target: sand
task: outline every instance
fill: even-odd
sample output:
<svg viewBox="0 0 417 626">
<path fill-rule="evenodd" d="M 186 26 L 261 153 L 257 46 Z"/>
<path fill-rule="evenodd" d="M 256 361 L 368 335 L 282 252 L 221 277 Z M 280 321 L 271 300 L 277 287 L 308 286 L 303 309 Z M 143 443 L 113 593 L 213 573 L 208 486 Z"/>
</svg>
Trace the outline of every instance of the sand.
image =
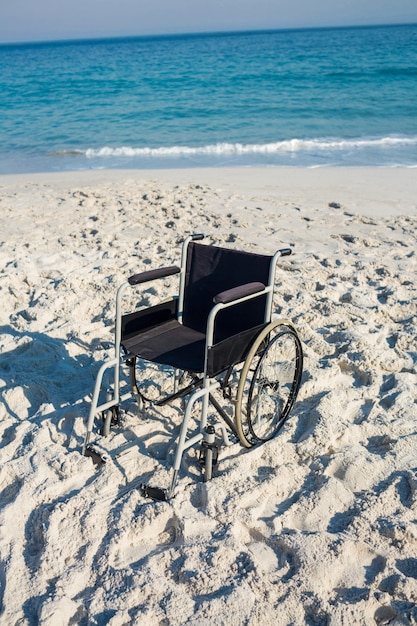
<svg viewBox="0 0 417 626">
<path fill-rule="evenodd" d="M 417 265 L 416 261 L 417 177 L 414 169 L 242 169 L 163 171 L 101 171 L 0 177 L 0 450 L 0 623 L 6 625 L 155 625 L 159 626 L 417 624 L 417 476 L 416 377 Z M 274 317 L 291 318 L 300 335 L 305 353 L 303 383 L 291 418 L 277 439 L 247 451 L 237 443 L 222 448 L 212 481 L 204 483 L 193 451 L 185 455 L 175 499 L 157 504 L 142 497 L 138 486 L 144 479 L 167 487 L 173 446 L 181 418 L 181 407 L 139 410 L 128 400 L 121 424 L 105 439 L 95 436 L 110 460 L 101 468 L 80 454 L 97 367 L 112 353 L 115 290 L 122 281 L 137 271 L 179 263 L 180 241 L 191 232 L 205 232 L 207 242 L 266 253 L 290 245 L 294 254 L 281 260 L 277 273 Z M 132 302 L 149 305 L 174 292 L 173 278 L 136 289 Z"/>
</svg>

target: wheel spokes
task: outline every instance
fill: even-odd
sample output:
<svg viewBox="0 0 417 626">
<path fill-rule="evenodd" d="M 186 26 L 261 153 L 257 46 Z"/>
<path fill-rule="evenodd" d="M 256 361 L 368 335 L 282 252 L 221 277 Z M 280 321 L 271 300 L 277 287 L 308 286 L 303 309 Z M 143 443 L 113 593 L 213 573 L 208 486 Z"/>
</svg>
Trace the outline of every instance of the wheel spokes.
<svg viewBox="0 0 417 626">
<path fill-rule="evenodd" d="M 259 338 L 259 342 L 264 341 L 262 352 L 256 351 L 256 345 L 252 349 L 252 359 L 241 372 L 245 379 L 241 381 L 238 401 L 240 428 L 245 441 L 251 445 L 272 438 L 281 427 L 289 413 L 297 394 L 300 382 L 302 367 L 302 354 L 301 345 L 297 335 L 293 328 L 285 324 L 272 324 L 265 331 L 265 336 Z M 269 341 L 265 347 L 266 337 Z"/>
</svg>

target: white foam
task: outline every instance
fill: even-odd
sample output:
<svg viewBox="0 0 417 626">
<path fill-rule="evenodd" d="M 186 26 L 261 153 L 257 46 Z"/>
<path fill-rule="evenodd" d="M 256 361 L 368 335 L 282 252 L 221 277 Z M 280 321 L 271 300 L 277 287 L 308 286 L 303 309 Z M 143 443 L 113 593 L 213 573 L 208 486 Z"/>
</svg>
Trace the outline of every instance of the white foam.
<svg viewBox="0 0 417 626">
<path fill-rule="evenodd" d="M 262 144 L 220 143 L 194 147 L 190 146 L 185 146 L 139 147 L 131 147 L 127 146 L 115 147 L 106 146 L 101 148 L 85 150 L 85 154 L 88 158 L 107 157 L 171 157 L 204 155 L 209 156 L 260 154 L 268 154 L 291 153 L 318 151 L 340 151 L 358 149 L 410 146 L 417 145 L 417 137 L 386 136 L 388 137 L 363 139 L 359 138 L 353 139 L 326 138 L 314 139 L 293 139 Z"/>
</svg>

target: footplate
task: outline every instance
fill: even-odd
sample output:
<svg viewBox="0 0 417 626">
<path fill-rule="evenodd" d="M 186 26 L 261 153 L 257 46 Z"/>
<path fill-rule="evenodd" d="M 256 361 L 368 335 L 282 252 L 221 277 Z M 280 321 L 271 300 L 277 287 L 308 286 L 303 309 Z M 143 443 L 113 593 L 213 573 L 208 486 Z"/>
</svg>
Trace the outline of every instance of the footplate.
<svg viewBox="0 0 417 626">
<path fill-rule="evenodd" d="M 143 496 L 150 498 L 156 501 L 165 501 L 169 500 L 168 491 L 157 487 L 152 487 L 143 483 L 140 485 L 140 489 Z"/>
<path fill-rule="evenodd" d="M 91 445 L 89 445 L 85 448 L 84 455 L 84 456 L 89 457 L 92 459 L 95 464 L 100 465 L 104 464 L 107 462 L 108 458 L 106 454 L 98 449 Z"/>
</svg>

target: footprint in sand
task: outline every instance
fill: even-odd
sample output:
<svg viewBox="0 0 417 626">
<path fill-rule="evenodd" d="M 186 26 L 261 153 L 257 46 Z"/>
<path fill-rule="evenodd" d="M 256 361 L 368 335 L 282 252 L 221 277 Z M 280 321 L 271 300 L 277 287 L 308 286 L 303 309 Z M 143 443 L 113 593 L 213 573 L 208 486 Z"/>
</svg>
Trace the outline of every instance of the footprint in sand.
<svg viewBox="0 0 417 626">
<path fill-rule="evenodd" d="M 125 530 L 111 536 L 109 548 L 109 565 L 117 569 L 124 569 L 129 566 L 134 568 L 139 566 L 146 559 L 164 550 L 170 546 L 176 545 L 182 541 L 182 529 L 180 521 L 167 506 L 163 511 L 156 512 L 155 508 L 148 507 L 145 516 L 134 525 L 127 525 Z"/>
</svg>

